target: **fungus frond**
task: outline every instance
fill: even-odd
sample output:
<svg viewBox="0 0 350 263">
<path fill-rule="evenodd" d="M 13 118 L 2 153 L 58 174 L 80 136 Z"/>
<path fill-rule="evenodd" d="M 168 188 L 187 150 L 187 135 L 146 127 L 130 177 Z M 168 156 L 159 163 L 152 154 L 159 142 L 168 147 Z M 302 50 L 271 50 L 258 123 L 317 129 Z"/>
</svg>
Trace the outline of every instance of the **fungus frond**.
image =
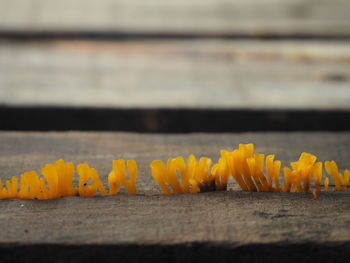
<svg viewBox="0 0 350 263">
<path fill-rule="evenodd" d="M 233 177 L 237 183 L 238 183 L 242 190 L 249 191 L 256 191 L 255 185 L 254 184 L 251 180 L 249 175 L 248 174 L 249 169 L 247 164 L 246 163 L 246 158 L 243 154 L 247 151 L 235 150 L 231 152 L 230 152 L 226 150 L 221 150 L 221 158 L 225 160 L 229 171 L 229 175 Z M 245 176 L 244 175 L 248 176 L 245 181 L 242 175 Z M 242 148 L 241 144 L 239 148 Z"/>
<path fill-rule="evenodd" d="M 77 195 L 77 189 L 73 187 L 73 181 L 75 170 L 73 163 L 65 163 L 62 159 L 57 161 L 53 164 L 48 164 L 41 169 L 41 172 L 48 184 L 48 188 L 49 188 L 47 193 L 48 199 L 51 199 L 66 196 L 72 196 Z M 31 185 L 35 184 L 36 178 L 34 175 L 31 180 L 34 180 Z"/>
<path fill-rule="evenodd" d="M 341 173 L 339 173 L 338 167 L 336 162 L 334 161 L 326 161 L 325 164 L 325 168 L 328 174 L 331 175 L 332 178 L 335 184 L 335 187 L 337 191 L 339 191 L 346 190 L 347 184 L 344 179 Z"/>
<path fill-rule="evenodd" d="M 162 161 L 158 160 L 154 160 L 156 161 L 152 161 L 150 165 L 152 170 L 152 175 L 155 181 L 159 184 L 162 189 L 164 194 L 167 195 L 171 194 L 171 191 L 166 184 L 167 184 L 167 179 L 165 175 L 166 171 L 167 173 L 167 168 Z"/>
<path fill-rule="evenodd" d="M 299 160 L 291 163 L 291 169 L 287 168 L 284 169 L 285 179 L 285 185 L 284 192 L 310 192 L 310 186 L 312 178 L 316 179 L 315 180 L 317 189 L 320 190 L 320 181 L 322 178 L 322 163 L 316 163 L 317 157 L 311 154 L 303 152 L 300 156 Z"/>
<path fill-rule="evenodd" d="M 250 158 L 247 159 L 247 163 L 249 168 L 250 176 L 254 181 L 258 191 L 266 192 L 271 191 L 268 181 L 263 173 L 264 161 L 265 156 L 262 154 L 254 154 L 254 156 Z"/>
<path fill-rule="evenodd" d="M 79 176 L 79 196 L 86 197 L 88 197 L 95 196 L 98 189 L 103 197 L 107 194 L 105 189 L 100 180 L 98 173 L 94 168 L 90 168 L 88 164 L 79 164 L 77 168 Z M 91 184 L 89 184 L 89 181 L 91 181 Z"/>
<path fill-rule="evenodd" d="M 20 189 L 18 194 L 18 198 L 25 199 L 33 199 L 38 198 L 36 199 L 42 200 L 49 199 L 49 193 L 46 187 L 45 182 L 43 178 L 39 178 L 38 174 L 34 171 L 30 171 L 30 172 L 23 173 L 20 177 Z"/>
<path fill-rule="evenodd" d="M 129 194 L 135 195 L 136 193 L 136 180 L 138 172 L 136 161 L 132 160 L 127 161 L 125 167 L 125 161 L 122 159 L 118 160 L 114 160 L 113 163 L 113 169 L 110 173 L 108 177 L 109 191 L 109 195 L 113 195 L 119 192 L 120 186 L 123 185 Z M 126 178 L 126 167 L 128 172 L 129 178 L 129 182 Z"/>
<path fill-rule="evenodd" d="M 199 188 L 202 192 L 216 190 L 215 182 L 215 178 L 211 173 L 211 169 L 212 160 L 209 158 L 205 157 L 201 157 L 198 162 L 199 163 L 195 163 L 195 167 L 193 176 L 191 177 L 195 180 L 195 184 L 197 184 Z"/>
<path fill-rule="evenodd" d="M 280 191 L 280 184 L 279 180 L 281 164 L 281 161 L 274 161 L 274 155 L 270 155 L 266 157 L 266 168 L 268 177 L 266 177 L 264 173 L 265 161 L 265 154 L 254 153 L 254 144 L 240 144 L 238 149 L 236 149 L 231 152 L 224 150 L 221 151 L 221 158 L 226 162 L 228 170 L 227 175 L 232 176 L 241 188 L 242 190 L 249 191 Z"/>
<path fill-rule="evenodd" d="M 152 175 L 155 180 L 161 187 L 164 194 L 196 193 L 200 190 L 205 191 L 215 190 L 215 181 L 216 177 L 211 173 L 211 169 L 212 159 L 205 157 L 200 158 L 198 162 L 194 155 L 190 155 L 187 161 L 187 166 L 185 160 L 181 157 L 168 159 L 166 166 L 163 161 L 157 160 L 151 162 Z M 180 176 L 182 180 L 178 180 Z"/>
<path fill-rule="evenodd" d="M 268 187 L 270 191 L 274 191 L 279 192 L 281 191 L 280 184 L 280 179 L 281 161 L 274 161 L 275 155 L 268 155 L 266 158 L 266 169 L 268 176 Z"/>
<path fill-rule="evenodd" d="M 350 186 L 350 172 L 349 170 L 345 170 L 344 173 L 344 186 Z"/>
<path fill-rule="evenodd" d="M 13 176 L 10 181 L 6 181 L 5 186 L 7 187 L 3 188 L 2 189 L 2 184 L 0 179 L 0 186 L 1 184 L 0 191 L 1 189 L 0 195 L 0 199 L 4 199 L 17 198 L 18 196 L 18 181 L 17 177 Z"/>
<path fill-rule="evenodd" d="M 284 187 L 283 192 L 289 192 L 291 191 L 291 187 L 293 182 L 293 175 L 291 169 L 287 167 L 286 167 L 283 169 L 284 173 L 284 178 L 285 182 L 284 183 Z"/>
<path fill-rule="evenodd" d="M 324 181 L 325 191 L 328 192 L 329 190 L 329 178 L 327 177 Z"/>
<path fill-rule="evenodd" d="M 312 174 L 315 182 L 316 192 L 321 192 L 322 173 L 322 168 L 323 164 L 322 162 L 318 162 L 314 165 L 313 169 Z"/>
<path fill-rule="evenodd" d="M 215 179 L 215 184 L 216 190 L 227 190 L 227 186 L 228 180 L 230 175 L 228 165 L 227 167 L 227 163 L 224 158 L 220 158 L 218 161 L 218 163 L 214 164 L 211 170 L 211 176 L 212 174 L 214 181 Z"/>
</svg>

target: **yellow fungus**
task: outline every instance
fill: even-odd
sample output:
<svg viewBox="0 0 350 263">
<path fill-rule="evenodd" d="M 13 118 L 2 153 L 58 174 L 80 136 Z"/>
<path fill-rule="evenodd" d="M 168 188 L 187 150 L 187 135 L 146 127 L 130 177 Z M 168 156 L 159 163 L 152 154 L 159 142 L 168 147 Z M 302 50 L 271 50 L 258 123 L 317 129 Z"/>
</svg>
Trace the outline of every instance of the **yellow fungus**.
<svg viewBox="0 0 350 263">
<path fill-rule="evenodd" d="M 343 186 L 342 188 L 344 182 L 343 181 L 342 175 L 339 173 L 338 168 L 338 167 L 335 161 L 326 161 L 325 164 L 325 168 L 328 174 L 330 174 L 335 184 L 336 190 L 339 191 L 343 190 Z"/>
<path fill-rule="evenodd" d="M 253 178 L 254 181 L 256 186 L 257 186 L 258 191 L 268 191 L 269 189 L 268 182 L 265 177 L 261 168 L 261 165 L 259 165 L 259 162 L 264 161 L 264 155 L 259 155 L 257 154 L 253 156 L 255 157 L 249 158 L 246 160 L 249 168 L 249 171 L 248 176 L 252 178 Z"/>
<path fill-rule="evenodd" d="M 286 167 L 285 169 L 284 167 L 284 171 L 285 185 L 283 191 L 285 192 L 289 192 L 291 191 L 292 181 L 293 183 L 292 176 L 293 176 L 292 173 L 291 169 Z"/>
<path fill-rule="evenodd" d="M 214 164 L 211 170 L 211 174 L 213 178 L 214 181 L 215 179 L 215 186 L 216 190 L 226 190 L 229 177 L 229 173 L 226 161 L 222 158 L 220 158 L 217 164 Z"/>
<path fill-rule="evenodd" d="M 317 162 L 317 156 L 305 152 L 301 153 L 298 161 L 290 163 L 290 167 L 283 167 L 284 185 L 280 184 L 281 162 L 275 160 L 275 155 L 267 155 L 255 153 L 253 144 L 239 144 L 239 147 L 231 152 L 226 150 L 221 150 L 218 162 L 213 164 L 211 158 L 201 157 L 198 161 L 194 155 L 190 155 L 186 162 L 183 157 L 169 158 L 166 163 L 159 160 L 152 161 L 150 165 L 153 178 L 159 185 L 166 195 L 172 194 L 193 193 L 218 190 L 227 190 L 228 181 L 231 176 L 244 191 L 283 192 L 308 192 L 312 192 L 315 200 L 321 189 L 323 162 Z M 75 167 L 73 163 L 66 163 L 61 159 L 54 163 L 45 165 L 41 170 L 42 177 L 34 171 L 26 172 L 20 175 L 19 180 L 14 176 L 3 185 L 0 179 L 0 199 L 16 198 L 27 199 L 38 199 L 43 200 L 76 195 L 85 197 L 94 196 L 99 192 L 104 197 L 107 193 L 100 179 L 98 172 L 87 164 L 80 164 L 76 167 L 79 178 L 78 188 L 74 186 Z M 113 161 L 113 168 L 108 177 L 109 195 L 116 195 L 123 186 L 129 194 L 136 194 L 136 183 L 138 172 L 136 161 L 132 160 L 125 161 L 122 159 Z M 344 174 L 340 173 L 336 161 L 326 161 L 323 166 L 334 182 L 336 191 L 345 191 L 350 184 L 350 171 L 345 169 Z M 329 192 L 329 177 L 324 180 L 325 191 Z M 314 179 L 314 185 L 311 184 Z"/>
<path fill-rule="evenodd" d="M 344 173 L 344 186 L 350 186 L 350 172 L 349 170 L 345 170 Z"/>
<path fill-rule="evenodd" d="M 275 188 L 272 188 L 272 190 L 277 191 L 281 191 L 280 184 L 280 175 L 281 165 L 281 161 L 274 161 L 273 165 L 274 167 L 274 176 Z"/>
<path fill-rule="evenodd" d="M 324 182 L 325 190 L 327 193 L 329 190 L 329 178 L 327 177 Z"/>
<path fill-rule="evenodd" d="M 158 160 L 156 160 L 151 163 L 152 175 L 155 181 L 160 185 L 162 189 L 164 194 L 167 195 L 171 194 L 171 192 L 169 188 L 167 187 L 166 182 L 166 178 L 164 175 L 166 172 L 166 168 L 163 162 Z"/>
<path fill-rule="evenodd" d="M 13 176 L 11 179 L 11 181 L 6 181 L 5 185 L 7 187 L 3 189 L 1 185 L 1 190 L 0 199 L 4 199 L 17 198 L 18 196 L 18 181 L 17 177 Z M 1 180 L 0 182 L 1 184 Z"/>
<path fill-rule="evenodd" d="M 36 198 L 40 200 L 49 199 L 48 191 L 45 184 L 43 180 L 43 178 L 39 178 L 39 177 L 35 171 L 30 171 L 32 172 L 27 172 L 22 174 L 20 178 L 20 189 L 18 195 L 19 198 L 24 199 L 34 199 Z"/>
<path fill-rule="evenodd" d="M 109 192 L 110 195 L 113 195 L 119 192 L 120 186 L 123 185 L 129 194 L 131 194 L 135 195 L 136 193 L 136 181 L 138 170 L 136 162 L 133 160 L 128 160 L 126 163 L 127 168 L 129 177 L 129 182 L 126 178 L 126 171 L 125 162 L 122 158 L 121 160 L 114 160 L 113 163 L 113 169 L 108 176 Z"/>
<path fill-rule="evenodd" d="M 313 169 L 312 174 L 314 178 L 316 188 L 316 192 L 321 192 L 321 188 L 322 174 L 322 162 L 318 162 L 314 165 Z"/>
<path fill-rule="evenodd" d="M 106 196 L 106 191 L 100 180 L 99 176 L 97 172 L 94 168 L 90 168 L 88 164 L 79 164 L 77 168 L 79 176 L 79 195 L 83 197 L 86 197 L 95 196 L 97 191 L 99 190 L 100 191 L 102 196 Z M 89 181 L 91 181 L 91 184 L 89 184 Z"/>
<path fill-rule="evenodd" d="M 275 177 L 274 174 L 274 162 L 273 164 L 274 158 L 276 156 L 272 155 L 268 155 L 266 158 L 266 168 L 268 176 L 268 185 L 269 189 L 272 189 L 272 185 Z"/>
<path fill-rule="evenodd" d="M 310 190 L 310 185 L 312 177 L 315 172 L 315 171 L 319 165 L 320 164 L 315 164 L 317 159 L 317 157 L 311 154 L 303 152 L 297 162 L 293 162 L 291 163 L 292 171 L 292 178 L 295 189 L 299 192 L 309 192 Z"/>
<path fill-rule="evenodd" d="M 226 162 L 229 171 L 229 175 L 232 176 L 242 189 L 246 191 L 255 191 L 257 190 L 249 174 L 249 168 L 247 162 L 246 163 L 247 158 L 251 157 L 254 146 L 250 146 L 246 147 L 240 143 L 239 150 L 235 150 L 231 152 L 224 150 L 221 151 L 221 156 Z"/>
<path fill-rule="evenodd" d="M 168 159 L 166 166 L 162 161 L 158 160 L 151 162 L 152 176 L 162 189 L 164 194 L 197 193 L 199 190 L 204 191 L 216 190 L 215 184 L 218 176 L 219 176 L 219 172 L 223 172 L 225 168 L 222 162 L 218 165 L 214 165 L 215 169 L 211 169 L 212 159 L 205 157 L 200 158 L 198 162 L 194 155 L 188 157 L 187 165 L 182 157 Z M 180 176 L 182 180 L 179 180 Z M 221 180 L 220 182 L 220 188 L 221 186 Z"/>
<path fill-rule="evenodd" d="M 73 187 L 73 179 L 75 171 L 73 163 L 65 163 L 64 160 L 59 160 L 52 164 L 48 164 L 44 167 L 43 167 L 41 171 L 46 180 L 48 184 L 48 192 L 47 194 L 49 199 L 61 197 L 66 196 L 72 196 L 77 195 L 77 189 Z M 35 175 L 32 180 L 36 180 Z"/>
<path fill-rule="evenodd" d="M 234 150 L 231 152 L 224 150 L 221 151 L 221 159 L 225 160 L 229 171 L 227 174 L 233 177 L 241 188 L 246 191 L 281 191 L 279 181 L 281 162 L 279 161 L 274 161 L 274 155 L 268 155 L 265 161 L 265 154 L 254 153 L 254 144 L 240 144 L 238 149 Z M 265 164 L 266 165 L 267 177 L 265 176 L 264 171 Z"/>
</svg>

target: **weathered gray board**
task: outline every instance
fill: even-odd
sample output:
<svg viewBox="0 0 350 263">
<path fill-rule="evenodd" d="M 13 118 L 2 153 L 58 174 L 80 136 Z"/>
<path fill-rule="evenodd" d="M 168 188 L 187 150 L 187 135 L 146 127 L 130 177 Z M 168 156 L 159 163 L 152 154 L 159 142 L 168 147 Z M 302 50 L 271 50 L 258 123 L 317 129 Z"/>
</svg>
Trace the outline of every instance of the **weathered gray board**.
<svg viewBox="0 0 350 263">
<path fill-rule="evenodd" d="M 73 32 L 80 31 L 132 33 L 197 33 L 219 35 L 223 34 L 242 35 L 262 35 L 266 34 L 285 35 L 301 35 L 350 36 L 350 19 L 348 11 L 350 7 L 350 2 L 346 0 L 324 0 L 318 1 L 296 0 L 237 0 L 233 1 L 225 0 L 150 0 L 144 1 L 132 0 L 27 0 L 0 0 L 0 31 L 15 31 L 34 32 L 47 31 L 56 32 L 69 31 Z"/>
<path fill-rule="evenodd" d="M 136 159 L 139 165 L 138 196 L 127 196 L 124 191 L 117 196 L 86 198 L 73 197 L 46 201 L 14 200 L 0 200 L 0 244 L 32 245 L 37 244 L 103 245 L 114 244 L 156 244 L 160 245 L 202 242 L 211 244 L 224 243 L 231 246 L 255 244 L 314 244 L 350 241 L 350 221 L 349 192 L 340 192 L 320 193 L 317 200 L 313 200 L 312 194 L 260 193 L 243 192 L 238 190 L 231 191 L 167 196 L 163 196 L 151 176 L 149 166 L 150 161 L 158 158 L 164 160 L 170 157 L 181 155 L 187 156 L 192 153 L 198 156 L 208 156 L 217 161 L 218 151 L 223 148 L 230 149 L 240 143 L 256 143 L 256 151 L 268 154 L 274 153 L 284 164 L 297 159 L 302 150 L 316 154 L 320 160 L 336 160 L 341 169 L 350 167 L 349 151 L 350 147 L 350 133 L 253 133 L 231 134 L 199 134 L 177 135 L 118 133 L 87 133 L 77 132 L 55 133 L 36 133 L 0 132 L 0 178 L 4 179 L 34 169 L 38 171 L 41 166 L 60 158 L 75 162 L 86 162 L 99 171 L 105 185 L 106 177 L 111 168 L 111 160 L 117 158 Z"/>
<path fill-rule="evenodd" d="M 90 41 L 8 42 L 0 42 L 0 104 L 36 106 L 40 105 L 55 106 L 78 106 L 124 108 L 226 108 L 271 109 L 275 108 L 290 109 L 349 109 L 350 89 L 350 41 L 243 41 L 219 40 L 205 41 L 196 41 L 96 42 Z"/>
</svg>

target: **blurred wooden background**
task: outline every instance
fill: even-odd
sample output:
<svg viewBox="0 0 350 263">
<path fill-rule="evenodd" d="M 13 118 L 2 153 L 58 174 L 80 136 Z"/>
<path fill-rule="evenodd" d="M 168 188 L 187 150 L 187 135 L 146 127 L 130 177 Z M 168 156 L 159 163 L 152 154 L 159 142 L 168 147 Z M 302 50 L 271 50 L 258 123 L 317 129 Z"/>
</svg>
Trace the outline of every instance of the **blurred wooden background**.
<svg viewBox="0 0 350 263">
<path fill-rule="evenodd" d="M 75 32 L 90 31 L 136 33 L 160 33 L 173 34 L 180 33 L 224 35 L 250 35 L 271 34 L 279 36 L 288 35 L 323 36 L 337 36 L 341 37 L 349 34 L 349 25 L 350 19 L 348 13 L 350 3 L 346 0 L 259 0 L 194 0 L 190 1 L 184 0 L 173 1 L 169 0 L 149 0 L 145 1 L 131 0 L 28 0 L 24 2 L 20 0 L 1 0 L 1 26 L 4 31 L 18 30 L 41 31 L 64 31 Z"/>
<path fill-rule="evenodd" d="M 350 89 L 350 2 L 346 0 L 291 1 L 287 0 L 199 0 L 189 1 L 151 0 L 147 1 L 127 0 L 27 0 L 0 0 L 0 104 L 14 106 L 73 106 L 127 108 L 176 108 L 281 109 L 349 109 Z"/>
</svg>

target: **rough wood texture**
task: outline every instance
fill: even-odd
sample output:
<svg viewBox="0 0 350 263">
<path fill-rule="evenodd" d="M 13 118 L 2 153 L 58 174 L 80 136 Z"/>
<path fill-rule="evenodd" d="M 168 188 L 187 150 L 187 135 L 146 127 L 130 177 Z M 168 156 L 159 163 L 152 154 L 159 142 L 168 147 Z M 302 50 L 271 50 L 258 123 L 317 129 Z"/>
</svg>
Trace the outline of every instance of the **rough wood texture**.
<svg viewBox="0 0 350 263">
<path fill-rule="evenodd" d="M 117 196 L 107 197 L 82 198 L 74 197 L 48 201 L 0 200 L 0 244 L 17 243 L 21 245 L 46 244 L 69 244 L 73 245 L 92 244 L 142 244 L 180 244 L 188 242 L 225 243 L 231 246 L 254 244 L 282 244 L 286 242 L 290 244 L 303 243 L 348 242 L 350 238 L 349 219 L 349 192 L 320 193 L 315 202 L 310 194 L 254 193 L 239 191 L 163 196 L 151 177 L 148 165 L 151 160 L 158 158 L 165 160 L 169 157 L 193 153 L 199 156 L 208 156 L 217 161 L 219 149 L 235 147 L 239 143 L 256 142 L 256 150 L 267 154 L 274 153 L 284 163 L 296 160 L 302 151 L 307 151 L 315 154 L 322 160 L 336 159 L 341 169 L 350 167 L 349 153 L 350 145 L 350 133 L 254 133 L 232 134 L 149 135 L 126 133 L 82 133 L 78 132 L 58 133 L 11 133 L 1 132 L 0 137 L 0 178 L 4 179 L 28 170 L 37 169 L 46 163 L 61 158 L 76 162 L 86 162 L 98 169 L 104 182 L 111 167 L 111 159 L 116 158 L 137 159 L 140 169 L 138 183 L 139 195 L 130 197 L 123 192 Z"/>
<path fill-rule="evenodd" d="M 350 43 L 346 41 L 341 42 L 287 41 L 218 41 L 108 42 L 71 41 L 36 42 L 23 44 L 17 42 L 13 43 L 4 42 L 0 43 L 0 103 L 9 105 L 88 106 L 126 108 L 230 108 L 339 109 L 349 109 L 350 86 Z"/>
<path fill-rule="evenodd" d="M 350 5 L 348 0 L 326 0 L 316 1 L 298 0 L 294 1 L 284 0 L 237 0 L 233 1 L 223 0 L 194 0 L 190 1 L 184 0 L 150 0 L 146 1 L 132 0 L 63 0 L 59 1 L 51 0 L 0 0 L 0 27 L 2 31 L 28 30 L 33 31 L 106 31 L 152 33 L 187 33 L 233 34 L 240 35 L 244 34 L 259 35 L 269 34 L 282 35 L 326 35 L 330 36 L 345 35 L 350 36 L 350 18 L 348 12 Z"/>
</svg>

